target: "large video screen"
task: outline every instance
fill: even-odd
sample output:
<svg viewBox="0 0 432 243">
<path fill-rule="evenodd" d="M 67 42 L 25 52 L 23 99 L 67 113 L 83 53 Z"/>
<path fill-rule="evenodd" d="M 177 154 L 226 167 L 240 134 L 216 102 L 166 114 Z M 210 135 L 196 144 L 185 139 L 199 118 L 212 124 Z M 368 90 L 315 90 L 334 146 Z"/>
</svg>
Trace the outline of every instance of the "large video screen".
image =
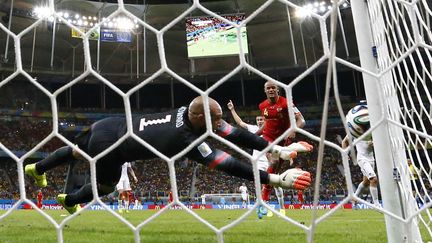
<svg viewBox="0 0 432 243">
<path fill-rule="evenodd" d="M 238 38 L 236 28 L 218 19 L 211 16 L 207 16 L 203 17 L 190 17 L 186 19 L 186 27 L 188 58 L 206 57 L 217 56 L 238 55 L 240 48 L 236 38 Z M 245 18 L 245 14 L 230 14 L 228 15 L 221 15 L 225 18 L 235 23 L 241 23 Z M 241 32 L 242 44 L 244 53 L 248 53 L 248 47 L 246 27 L 242 27 Z"/>
</svg>

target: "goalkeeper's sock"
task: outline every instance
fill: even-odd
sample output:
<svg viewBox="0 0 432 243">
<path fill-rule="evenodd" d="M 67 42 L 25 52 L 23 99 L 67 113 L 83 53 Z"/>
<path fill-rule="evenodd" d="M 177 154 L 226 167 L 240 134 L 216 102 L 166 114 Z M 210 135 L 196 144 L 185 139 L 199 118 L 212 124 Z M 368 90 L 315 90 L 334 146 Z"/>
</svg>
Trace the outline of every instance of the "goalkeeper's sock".
<svg viewBox="0 0 432 243">
<path fill-rule="evenodd" d="M 355 195 L 358 196 L 359 196 L 363 189 L 365 188 L 363 180 L 358 186 L 356 192 L 355 190 Z"/>
<path fill-rule="evenodd" d="M 74 206 L 75 204 L 79 204 L 86 203 L 92 200 L 93 198 L 92 188 L 90 183 L 88 183 L 80 188 L 78 191 L 67 195 L 67 196 L 65 199 L 65 205 L 68 206 Z"/>
<path fill-rule="evenodd" d="M 370 186 L 369 188 L 371 196 L 372 196 L 373 203 L 376 205 L 379 205 L 378 192 L 378 188 L 374 186 Z"/>
<path fill-rule="evenodd" d="M 47 157 L 37 163 L 35 168 L 37 173 L 41 174 L 64 163 L 74 159 L 74 158 L 72 154 L 72 148 L 68 146 L 65 146 L 58 149 Z"/>
</svg>

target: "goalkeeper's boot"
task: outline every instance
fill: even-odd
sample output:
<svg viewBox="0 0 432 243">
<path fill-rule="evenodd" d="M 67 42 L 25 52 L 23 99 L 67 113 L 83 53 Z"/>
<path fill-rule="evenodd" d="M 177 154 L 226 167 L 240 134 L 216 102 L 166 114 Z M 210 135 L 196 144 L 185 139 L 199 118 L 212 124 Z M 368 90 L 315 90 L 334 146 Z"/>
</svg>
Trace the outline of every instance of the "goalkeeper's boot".
<svg viewBox="0 0 432 243">
<path fill-rule="evenodd" d="M 81 209 L 81 206 L 78 204 L 73 205 L 75 206 L 67 206 L 65 203 L 65 199 L 67 195 L 68 194 L 59 194 L 57 197 L 57 201 L 71 214 L 73 214 L 77 212 Z"/>
<path fill-rule="evenodd" d="M 286 216 L 286 212 L 285 209 L 280 209 L 280 211 L 279 211 L 281 215 Z"/>
<path fill-rule="evenodd" d="M 44 173 L 41 175 L 37 173 L 35 166 L 37 164 L 33 163 L 35 164 L 29 164 L 25 166 L 25 174 L 34 178 L 36 185 L 43 188 L 47 186 L 47 183 L 46 174 Z"/>
</svg>

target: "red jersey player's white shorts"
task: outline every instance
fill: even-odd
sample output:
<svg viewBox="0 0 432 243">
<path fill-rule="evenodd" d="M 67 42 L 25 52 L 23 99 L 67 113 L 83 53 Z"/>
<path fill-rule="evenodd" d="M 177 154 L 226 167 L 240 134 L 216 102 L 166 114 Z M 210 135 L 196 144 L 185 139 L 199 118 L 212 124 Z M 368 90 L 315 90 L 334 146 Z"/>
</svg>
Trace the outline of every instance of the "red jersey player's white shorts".
<svg viewBox="0 0 432 243">
<path fill-rule="evenodd" d="M 263 171 L 267 171 L 267 170 L 269 166 L 269 162 L 267 158 L 266 154 L 264 154 L 260 157 L 259 157 L 257 161 L 258 169 Z M 260 152 L 256 150 L 253 150 L 253 157 L 257 157 Z"/>
<path fill-rule="evenodd" d="M 131 189 L 129 178 L 123 179 L 125 178 L 121 178 L 117 185 L 116 186 L 116 190 L 120 192 L 126 191 L 130 191 Z"/>
<path fill-rule="evenodd" d="M 363 175 L 369 179 L 376 177 L 376 173 L 374 172 L 375 162 L 376 161 L 372 160 L 359 159 L 357 162 L 362 171 Z"/>
</svg>

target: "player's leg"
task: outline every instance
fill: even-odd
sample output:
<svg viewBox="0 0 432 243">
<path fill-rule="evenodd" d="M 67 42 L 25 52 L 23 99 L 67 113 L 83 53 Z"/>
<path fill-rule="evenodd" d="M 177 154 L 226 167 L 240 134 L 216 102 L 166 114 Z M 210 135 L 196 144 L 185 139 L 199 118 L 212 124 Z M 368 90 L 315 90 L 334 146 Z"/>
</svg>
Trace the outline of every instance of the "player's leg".
<svg viewBox="0 0 432 243">
<path fill-rule="evenodd" d="M 127 179 L 124 182 L 124 187 L 125 191 L 124 193 L 125 199 L 124 198 L 125 202 L 124 200 L 125 205 L 126 213 L 129 213 L 129 209 L 130 199 L 131 186 L 130 183 L 129 178 L 125 178 Z"/>
<path fill-rule="evenodd" d="M 242 199 L 242 208 L 246 208 L 247 204 L 247 194 L 243 194 L 241 195 Z"/>
<path fill-rule="evenodd" d="M 283 190 L 281 187 L 275 187 L 275 192 L 280 208 L 280 210 L 279 210 L 282 215 L 285 215 L 284 201 L 284 197 Z"/>
<path fill-rule="evenodd" d="M 74 159 L 72 152 L 72 148 L 68 146 L 65 146 L 58 149 L 54 152 L 44 159 L 38 162 L 33 164 L 29 164 L 25 166 L 25 174 L 29 175 L 29 176 L 33 177 L 36 183 L 40 187 L 46 187 L 47 185 L 46 175 L 45 172 L 62 164 Z"/>
<path fill-rule="evenodd" d="M 269 167 L 269 163 L 266 155 L 262 155 L 264 156 L 259 157 L 257 161 L 257 166 L 259 171 L 267 171 L 267 170 Z M 260 218 L 261 219 L 263 215 L 267 215 L 268 211 L 266 208 L 260 205 L 257 209 L 257 214 L 259 219 Z M 269 197 L 269 194 L 268 189 L 266 186 L 266 184 L 263 184 L 262 189 L 262 196 L 264 201 L 268 201 Z M 258 155 L 259 151 L 254 150 L 253 153 L 253 155 L 254 157 Z M 266 197 L 267 199 L 267 200 L 265 199 Z M 270 190 L 271 192 L 271 187 Z"/>
<path fill-rule="evenodd" d="M 127 213 L 129 213 L 129 202 L 130 204 L 129 197 L 129 191 L 125 191 L 124 194 L 124 204 L 126 212 Z"/>
<path fill-rule="evenodd" d="M 116 188 L 117 192 L 118 190 L 118 209 L 119 213 L 122 213 L 123 211 L 123 190 L 117 187 Z"/>
<path fill-rule="evenodd" d="M 120 178 L 121 174 L 121 166 L 123 162 L 118 159 L 119 155 L 115 149 L 102 158 L 96 163 L 96 176 L 98 195 L 101 196 L 107 195 L 115 190 L 115 186 Z M 89 183 L 82 187 L 77 191 L 73 193 L 66 194 L 62 194 L 58 195 L 57 200 L 61 204 L 72 214 L 80 209 L 80 204 L 90 202 L 93 198 L 92 185 Z"/>
<path fill-rule="evenodd" d="M 122 177 L 117 184 L 116 186 L 116 190 L 118 193 L 118 209 L 119 213 L 122 213 L 123 211 L 123 200 L 124 194 L 123 196 L 124 189 L 124 185 Z"/>
<path fill-rule="evenodd" d="M 34 164 L 30 164 L 25 166 L 25 174 L 26 174 L 34 178 L 37 185 L 41 187 L 47 187 L 47 182 L 45 172 L 60 165 L 69 161 L 77 159 L 81 159 L 79 154 L 73 151 L 71 147 L 65 146 L 58 149 L 46 158 Z M 87 142 L 91 136 L 91 129 L 81 133 L 75 138 L 76 142 L 81 149 L 87 150 Z"/>
<path fill-rule="evenodd" d="M 264 184 L 262 188 L 262 197 L 264 201 L 269 201 L 271 192 L 273 190 L 273 186 L 272 186 L 268 184 Z M 267 170 L 266 168 L 267 173 L 271 174 L 275 173 L 275 168 L 277 164 L 280 161 L 272 160 L 272 159 L 270 155 L 267 155 L 267 165 L 268 163 Z M 260 159 L 263 157 L 264 157 L 263 155 Z"/>
<path fill-rule="evenodd" d="M 370 192 L 374 205 L 379 206 L 380 206 L 379 202 L 378 191 L 378 180 L 376 176 L 375 177 L 369 178 L 370 185 L 369 188 Z"/>
<path fill-rule="evenodd" d="M 268 163 L 269 165 L 267 169 L 267 173 L 272 174 L 277 173 L 277 172 L 279 169 L 281 161 L 278 159 L 274 159 L 269 155 L 267 155 Z M 274 187 L 272 185 L 268 184 L 264 184 L 263 187 L 262 192 L 262 196 L 263 200 L 267 202 L 270 201 L 270 194 Z M 270 211 L 269 210 L 267 216 L 270 217 L 274 216 L 272 215 L 274 214 Z M 277 189 L 275 187 L 275 193 Z"/>
<path fill-rule="evenodd" d="M 359 184 L 355 192 L 356 197 L 357 196 L 360 196 L 364 189 L 368 187 L 369 185 L 369 180 L 364 175 L 362 182 L 360 183 Z"/>
<path fill-rule="evenodd" d="M 373 203 L 378 206 L 380 205 L 379 203 L 378 194 L 378 190 L 377 185 L 378 187 L 378 182 L 376 174 L 374 171 L 374 162 L 372 161 L 362 161 L 362 162 L 358 164 L 362 167 L 361 168 L 363 174 L 366 178 L 368 180 L 364 181 L 364 184 L 369 186 L 369 188 Z"/>
</svg>

